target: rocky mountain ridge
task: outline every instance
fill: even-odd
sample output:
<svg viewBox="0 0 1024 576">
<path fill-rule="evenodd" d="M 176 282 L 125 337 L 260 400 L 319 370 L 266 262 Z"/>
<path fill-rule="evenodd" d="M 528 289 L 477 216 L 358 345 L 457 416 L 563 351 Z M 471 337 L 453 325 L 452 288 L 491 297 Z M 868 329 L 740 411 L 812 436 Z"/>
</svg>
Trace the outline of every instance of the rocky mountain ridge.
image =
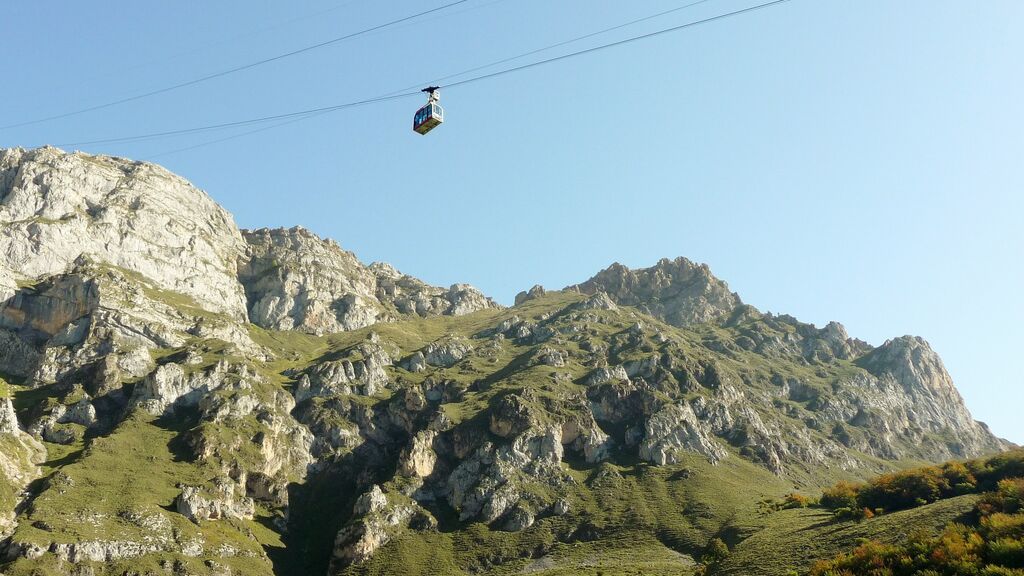
<svg viewBox="0 0 1024 576">
<path fill-rule="evenodd" d="M 462 315 L 498 306 L 470 285 L 456 284 L 446 290 L 428 285 L 417 279 L 399 272 L 389 265 L 378 263 L 365 266 L 352 254 L 343 250 L 333 241 L 322 239 L 302 228 L 287 229 L 243 231 L 249 250 L 241 266 L 239 277 L 247 296 L 250 321 L 262 327 L 279 330 L 296 329 L 316 334 L 353 330 L 381 322 L 392 322 L 403 318 L 445 315 Z"/>
<path fill-rule="evenodd" d="M 663 259 L 650 268 L 632 270 L 618 263 L 613 264 L 585 282 L 566 288 L 586 294 L 605 293 L 617 304 L 635 307 L 642 312 L 678 327 L 685 327 L 703 323 L 724 321 L 744 305 L 738 295 L 730 291 L 726 284 L 712 275 L 709 266 L 695 263 L 681 257 L 674 260 Z"/>
<path fill-rule="evenodd" d="M 200 308 L 272 329 L 298 329 L 318 334 L 358 328 L 377 322 L 445 314 L 460 315 L 497 305 L 471 286 L 458 284 L 446 289 L 430 286 L 385 264 L 365 266 L 350 253 L 300 227 L 290 229 L 239 231 L 231 216 L 203 192 L 157 165 L 116 158 L 71 154 L 50 147 L 33 150 L 0 149 L 0 251 L 4 268 L 0 288 L 9 294 L 19 281 L 28 282 L 68 271 L 80 256 L 137 274 L 163 289 L 186 295 Z"/>
<path fill-rule="evenodd" d="M 712 536 L 741 529 L 734 522 L 760 499 L 898 467 L 903 460 L 943 460 L 1002 450 L 1008 446 L 972 418 L 937 356 L 922 339 L 903 336 L 875 348 L 848 336 L 837 322 L 820 329 L 787 316 L 764 314 L 744 303 L 705 267 L 681 258 L 636 271 L 616 264 L 584 283 L 550 294 L 536 286 L 506 310 L 466 284 L 437 289 L 383 264 L 363 265 L 354 255 L 302 228 L 243 231 L 204 193 L 155 165 L 44 148 L 0 151 L 0 443 L 1 564 L 5 573 L 352 574 L 417 568 L 452 573 L 515 573 L 532 558 L 554 558 L 560 547 L 632 534 L 681 574 Z M 702 491 L 706 482 L 743 492 Z M 427 560 L 409 560 L 425 548 L 434 550 Z"/>
</svg>

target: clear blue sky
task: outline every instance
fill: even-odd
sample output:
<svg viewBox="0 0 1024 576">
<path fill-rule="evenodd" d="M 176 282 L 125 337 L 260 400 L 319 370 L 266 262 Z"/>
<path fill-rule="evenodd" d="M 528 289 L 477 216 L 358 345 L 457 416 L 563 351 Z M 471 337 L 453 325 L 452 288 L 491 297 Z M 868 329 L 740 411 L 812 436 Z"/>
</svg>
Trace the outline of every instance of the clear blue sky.
<svg viewBox="0 0 1024 576">
<path fill-rule="evenodd" d="M 615 260 L 638 268 L 678 254 L 706 263 L 750 304 L 819 324 L 835 319 L 872 344 L 906 333 L 922 335 L 940 352 L 974 414 L 1003 436 L 1024 443 L 1022 346 L 1024 135 L 1024 4 L 1017 0 L 794 0 L 779 7 L 444 92 L 448 122 L 425 138 L 409 130 L 419 97 L 354 109 L 155 159 L 208 191 L 246 227 L 301 225 L 337 240 L 365 261 L 382 260 L 433 283 L 471 282 L 504 303 L 535 282 L 556 288 L 583 280 Z M 5 48 L 0 125 L 74 109 L 201 76 L 444 4 L 445 0 L 268 2 L 111 1 L 97 4 L 67 1 L 7 3 L 0 25 Z M 544 0 L 472 0 L 436 16 L 178 91 L 63 120 L 0 132 L 0 146 L 57 144 L 196 126 L 365 99 L 684 4 L 670 1 Z M 682 12 L 582 43 L 587 46 L 755 4 L 756 0 L 712 0 Z M 82 147 L 91 152 L 142 158 L 237 133 L 231 131 L 143 142 Z"/>
</svg>

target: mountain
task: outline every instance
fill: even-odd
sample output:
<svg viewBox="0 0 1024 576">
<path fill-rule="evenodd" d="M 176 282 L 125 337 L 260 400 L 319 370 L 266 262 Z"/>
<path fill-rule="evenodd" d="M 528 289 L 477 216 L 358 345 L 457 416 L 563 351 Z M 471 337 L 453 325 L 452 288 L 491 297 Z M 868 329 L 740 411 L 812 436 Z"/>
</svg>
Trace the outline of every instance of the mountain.
<svg viewBox="0 0 1024 576">
<path fill-rule="evenodd" d="M 651 268 L 634 270 L 617 263 L 600 272 L 588 281 L 566 288 L 586 294 L 605 293 L 617 304 L 636 307 L 639 311 L 677 327 L 685 327 L 705 323 L 722 323 L 744 305 L 737 294 L 730 292 L 726 283 L 714 277 L 707 265 L 696 264 L 681 257 L 674 260 L 663 259 Z"/>
<path fill-rule="evenodd" d="M 760 520 L 759 502 L 904 467 L 910 463 L 977 456 L 1011 447 L 972 418 L 937 355 L 918 337 L 895 338 L 876 348 L 850 337 L 837 322 L 821 328 L 748 306 L 706 267 L 682 258 L 637 271 L 615 264 L 583 283 L 553 293 L 536 286 L 505 309 L 470 286 L 434 287 L 381 263 L 366 265 L 336 244 L 301 228 L 239 231 L 229 214 L 184 180 L 153 164 L 43 148 L 0 150 L 0 569 L 3 574 L 543 574 L 691 574 L 715 537 L 736 544 L 776 529 Z"/>
</svg>

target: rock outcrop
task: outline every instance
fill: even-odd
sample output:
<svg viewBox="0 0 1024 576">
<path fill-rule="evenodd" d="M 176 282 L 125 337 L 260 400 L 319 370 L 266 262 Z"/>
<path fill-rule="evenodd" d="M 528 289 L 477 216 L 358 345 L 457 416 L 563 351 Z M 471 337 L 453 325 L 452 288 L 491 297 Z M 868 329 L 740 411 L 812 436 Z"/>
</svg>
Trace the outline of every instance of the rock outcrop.
<svg viewBox="0 0 1024 576">
<path fill-rule="evenodd" d="M 381 322 L 389 322 L 404 318 L 443 315 L 463 315 L 497 305 L 470 285 L 456 284 L 447 289 L 430 286 L 385 264 L 363 265 L 353 254 L 342 249 L 332 241 L 323 239 L 299 227 L 290 229 L 263 229 L 244 232 L 249 249 L 240 271 L 240 280 L 245 288 L 251 321 L 263 327 L 278 330 L 296 329 L 316 334 L 353 330 Z"/>
<path fill-rule="evenodd" d="M 374 485 L 370 490 L 359 497 L 353 508 L 354 521 L 337 533 L 331 563 L 331 572 L 336 571 L 353 564 L 359 564 L 371 559 L 376 552 L 410 524 L 418 514 L 424 513 L 415 504 L 406 502 L 399 494 L 395 496 L 396 502 L 391 502 L 378 485 Z"/>
<path fill-rule="evenodd" d="M 163 288 L 188 295 L 205 308 L 243 321 L 246 317 L 244 294 L 237 280 L 236 263 L 247 247 L 231 216 L 205 193 L 157 165 L 83 153 L 68 154 L 50 147 L 33 150 L 0 149 L 0 237 L 0 259 L 16 278 L 29 281 L 65 272 L 81 255 L 138 274 Z"/>
<path fill-rule="evenodd" d="M 737 512 L 690 485 L 692 474 L 706 487 L 718 478 L 751 483 L 737 500 L 747 513 L 760 499 L 840 473 L 855 478 L 915 461 L 970 457 L 1009 447 L 971 416 L 937 355 L 921 338 L 901 337 L 876 348 L 850 337 L 838 322 L 821 328 L 746 305 L 706 268 L 681 258 L 636 271 L 617 264 L 565 292 L 529 289 L 506 311 L 468 285 L 436 288 L 379 263 L 366 266 L 335 243 L 300 228 L 241 232 L 208 196 L 155 165 L 48 149 L 0 151 L 0 374 L 20 384 L 0 387 L 0 571 L 19 575 L 49 565 L 79 576 L 106 576 L 142 566 L 174 574 L 272 574 L 273 565 L 261 545 L 276 538 L 301 550 L 302 574 L 354 573 L 397 548 L 400 556 L 426 543 L 456 546 L 468 541 L 502 544 L 464 551 L 469 571 L 481 573 L 532 556 L 539 564 L 558 543 L 588 543 L 624 529 L 644 531 L 651 541 L 697 544 L 728 529 Z M 47 448 L 54 451 L 43 479 L 38 468 Z"/>
<path fill-rule="evenodd" d="M 697 417 L 689 405 L 670 405 L 655 414 L 645 423 L 644 438 L 639 447 L 639 456 L 655 464 L 662 465 L 679 462 L 679 452 L 689 452 L 704 455 L 711 463 L 716 463 L 728 455 L 727 451 L 712 438 L 705 425 Z"/>
<path fill-rule="evenodd" d="M 871 414 L 876 414 L 884 406 L 890 409 L 884 425 L 887 430 L 916 435 L 926 433 L 947 434 L 953 440 L 947 444 L 950 459 L 988 453 L 1007 448 L 1006 444 L 995 439 L 987 426 L 974 420 L 939 357 L 925 340 L 919 337 L 905 336 L 890 340 L 860 358 L 857 363 L 878 379 L 871 390 L 884 392 L 866 393 L 861 399 L 871 398 L 870 404 L 863 401 L 855 418 L 869 425 L 873 425 Z"/>
<path fill-rule="evenodd" d="M 244 497 L 238 498 L 234 492 L 234 485 L 228 481 L 219 484 L 212 489 L 207 489 L 197 486 L 183 486 L 181 493 L 175 502 L 176 511 L 195 523 L 207 520 L 228 519 L 252 519 L 254 512 L 254 503 L 252 499 Z"/>
<path fill-rule="evenodd" d="M 721 322 L 727 319 L 742 303 L 739 297 L 729 289 L 725 283 L 713 276 L 706 265 L 694 263 L 681 257 L 674 260 L 662 259 L 653 267 L 633 270 L 617 263 L 600 272 L 588 281 L 568 288 L 587 294 L 603 292 L 618 304 L 636 307 L 645 313 L 680 327 L 709 322 Z"/>
<path fill-rule="evenodd" d="M 6 538 L 16 525 L 16 510 L 28 495 L 24 492 L 31 481 L 38 477 L 40 473 L 38 466 L 46 457 L 46 449 L 31 436 L 21 430 L 16 414 L 10 399 L 6 397 L 0 397 L 0 540 Z"/>
</svg>

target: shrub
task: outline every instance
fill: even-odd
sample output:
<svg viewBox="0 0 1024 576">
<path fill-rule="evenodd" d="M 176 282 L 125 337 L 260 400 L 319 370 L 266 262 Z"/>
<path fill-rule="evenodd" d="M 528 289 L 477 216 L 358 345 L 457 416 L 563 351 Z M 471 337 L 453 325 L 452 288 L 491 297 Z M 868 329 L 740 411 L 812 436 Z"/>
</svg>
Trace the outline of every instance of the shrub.
<svg viewBox="0 0 1024 576">
<path fill-rule="evenodd" d="M 924 467 L 887 474 L 860 485 L 841 482 L 823 492 L 819 505 L 832 510 L 869 508 L 877 514 L 879 510 L 892 511 L 913 508 L 958 495 L 997 490 L 1000 495 L 1000 502 L 993 502 L 998 506 L 1008 506 L 1012 511 L 1024 508 L 1024 449 L 993 456 L 985 460 L 976 460 L 965 463 L 950 462 L 940 466 Z"/>
<path fill-rule="evenodd" d="M 912 532 L 904 543 L 897 545 L 889 545 L 871 541 L 860 541 L 853 551 L 830 560 L 817 562 L 810 571 L 811 576 L 842 576 L 853 575 L 886 576 L 1024 576 L 1024 512 L 1021 507 L 1020 497 L 1024 495 L 1024 479 L 1003 479 L 997 483 L 997 491 L 985 494 L 976 507 L 978 522 L 975 527 L 952 523 L 936 536 L 922 530 Z M 906 477 L 917 481 L 928 476 L 916 474 L 891 475 L 887 480 L 876 485 L 886 487 L 907 486 Z M 852 517 L 858 513 L 858 509 L 838 508 L 835 513 Z M 864 518 L 870 518 L 871 510 L 859 509 Z M 887 494 L 907 494 L 895 488 Z"/>
<path fill-rule="evenodd" d="M 833 514 L 838 518 L 844 520 L 861 520 L 875 515 L 866 508 L 858 508 L 856 507 L 852 508 L 844 507 L 833 510 Z M 871 514 L 871 516 L 866 516 L 866 513 Z"/>
<path fill-rule="evenodd" d="M 833 487 L 825 490 L 820 499 L 820 505 L 828 509 L 837 510 L 843 508 L 851 509 L 857 507 L 858 495 L 859 486 L 847 482 L 840 482 Z"/>
<path fill-rule="evenodd" d="M 1024 538 L 1024 514 L 1015 514 L 1013 515 L 1000 512 L 995 512 L 985 515 L 981 520 L 981 527 L 986 534 L 992 537 L 1011 537 Z"/>
<path fill-rule="evenodd" d="M 810 498 L 798 493 L 790 493 L 785 496 L 783 501 L 782 508 L 786 509 L 801 508 L 807 508 L 811 503 Z"/>
<path fill-rule="evenodd" d="M 986 566 L 981 573 L 982 576 L 1024 576 L 1024 570 L 1009 568 L 998 566 Z"/>
<path fill-rule="evenodd" d="M 860 506 L 874 508 L 882 507 L 886 510 L 901 510 L 923 505 L 951 495 L 953 491 L 949 481 L 938 468 L 927 467 L 884 475 L 872 481 L 858 492 L 858 502 Z"/>
<path fill-rule="evenodd" d="M 962 494 L 984 492 L 975 507 L 975 526 L 950 524 L 937 536 L 921 531 L 913 532 L 902 545 L 888 545 L 870 541 L 862 542 L 851 552 L 827 561 L 819 561 L 812 568 L 810 576 L 1024 576 L 1024 449 L 986 459 L 907 470 L 881 476 L 863 485 L 842 482 L 824 491 L 819 503 L 840 518 L 866 519 L 884 511 L 906 509 Z"/>
<path fill-rule="evenodd" d="M 1024 450 L 1019 450 L 1003 453 L 984 460 L 968 461 L 967 466 L 976 478 L 980 489 L 985 490 L 994 490 L 1000 480 L 1011 478 L 1019 478 L 1024 477 Z"/>
<path fill-rule="evenodd" d="M 953 487 L 954 491 L 958 494 L 964 494 L 971 493 L 976 491 L 977 480 L 965 464 L 957 462 L 950 462 L 942 465 L 942 473 L 949 485 Z"/>
<path fill-rule="evenodd" d="M 985 494 L 978 506 L 980 512 L 984 516 L 999 512 L 1014 513 L 1024 510 L 1024 478 L 1002 479 L 997 483 L 997 491 Z"/>
<path fill-rule="evenodd" d="M 1005 512 L 1015 512 L 1024 507 L 1024 478 L 1001 479 L 997 486 L 997 494 L 1002 500 Z"/>
<path fill-rule="evenodd" d="M 710 541 L 708 545 L 705 549 L 701 557 L 702 564 L 711 565 L 716 564 L 727 558 L 730 552 L 728 547 L 722 539 L 716 537 Z"/>
<path fill-rule="evenodd" d="M 1017 538 L 1001 538 L 988 543 L 988 557 L 990 561 L 1001 566 L 1017 568 L 1024 568 L 1024 540 Z"/>
</svg>

